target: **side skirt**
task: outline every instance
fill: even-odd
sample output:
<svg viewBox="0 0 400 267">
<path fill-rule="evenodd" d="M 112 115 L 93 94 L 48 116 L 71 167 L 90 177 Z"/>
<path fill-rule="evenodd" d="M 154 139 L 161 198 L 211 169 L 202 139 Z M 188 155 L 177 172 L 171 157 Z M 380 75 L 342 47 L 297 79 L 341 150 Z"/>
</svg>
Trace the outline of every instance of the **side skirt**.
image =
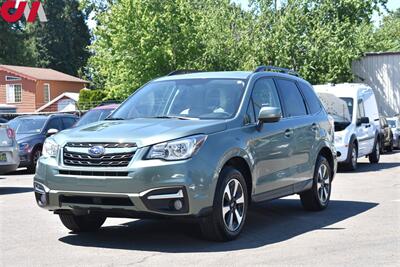
<svg viewBox="0 0 400 267">
<path fill-rule="evenodd" d="M 304 191 L 309 190 L 312 186 L 313 182 L 312 178 L 305 181 L 300 182 L 292 185 L 269 191 L 265 192 L 255 195 L 252 196 L 252 201 L 255 202 L 259 202 L 276 199 L 303 192 Z"/>
</svg>

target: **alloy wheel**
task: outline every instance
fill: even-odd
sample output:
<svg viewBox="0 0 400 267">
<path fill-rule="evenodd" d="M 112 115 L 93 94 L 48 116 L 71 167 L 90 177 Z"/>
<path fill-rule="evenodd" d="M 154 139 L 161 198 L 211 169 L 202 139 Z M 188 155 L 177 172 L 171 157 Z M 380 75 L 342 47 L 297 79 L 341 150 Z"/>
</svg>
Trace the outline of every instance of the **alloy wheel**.
<svg viewBox="0 0 400 267">
<path fill-rule="evenodd" d="M 244 217 L 245 209 L 245 200 L 242 186 L 237 179 L 231 179 L 227 184 L 224 191 L 222 202 L 222 214 L 224 223 L 228 230 L 234 232 L 240 227 Z"/>
<path fill-rule="evenodd" d="M 330 175 L 328 167 L 324 164 L 321 164 L 318 171 L 317 184 L 317 189 L 318 197 L 321 203 L 325 204 L 329 198 L 330 190 L 330 181 L 331 183 Z"/>
</svg>

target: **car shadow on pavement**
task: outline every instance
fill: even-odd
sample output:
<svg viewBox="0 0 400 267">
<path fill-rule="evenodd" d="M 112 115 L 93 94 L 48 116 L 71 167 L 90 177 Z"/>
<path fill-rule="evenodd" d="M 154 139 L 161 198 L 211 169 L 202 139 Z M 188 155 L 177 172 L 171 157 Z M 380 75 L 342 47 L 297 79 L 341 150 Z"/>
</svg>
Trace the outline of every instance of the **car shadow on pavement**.
<svg viewBox="0 0 400 267">
<path fill-rule="evenodd" d="M 5 195 L 14 194 L 23 193 L 32 192 L 33 190 L 33 188 L 31 187 L 0 187 L 0 195 Z"/>
<path fill-rule="evenodd" d="M 19 169 L 13 172 L 7 174 L 7 176 L 12 176 L 27 175 L 32 175 L 34 174 L 30 172 L 26 169 L 24 168 L 20 168 L 22 169 Z"/>
<path fill-rule="evenodd" d="M 364 163 L 358 163 L 358 167 L 356 171 L 352 171 L 355 173 L 372 172 L 382 171 L 388 169 L 397 168 L 395 167 L 400 167 L 400 162 L 381 162 L 376 164 Z"/>
<path fill-rule="evenodd" d="M 139 220 L 116 226 L 103 227 L 98 233 L 86 233 L 77 235 L 72 233 L 59 239 L 62 242 L 76 246 L 131 250 L 164 252 L 169 253 L 210 252 L 230 251 L 260 247 L 284 241 L 309 232 L 318 230 L 347 231 L 347 229 L 339 226 L 329 227 L 334 224 L 367 211 L 377 206 L 377 203 L 349 201 L 331 201 L 330 205 L 327 210 L 320 212 L 307 212 L 302 209 L 299 200 L 291 199 L 282 199 L 255 205 L 250 208 L 246 224 L 241 236 L 235 241 L 223 243 L 202 240 L 198 224 L 172 220 Z"/>
</svg>

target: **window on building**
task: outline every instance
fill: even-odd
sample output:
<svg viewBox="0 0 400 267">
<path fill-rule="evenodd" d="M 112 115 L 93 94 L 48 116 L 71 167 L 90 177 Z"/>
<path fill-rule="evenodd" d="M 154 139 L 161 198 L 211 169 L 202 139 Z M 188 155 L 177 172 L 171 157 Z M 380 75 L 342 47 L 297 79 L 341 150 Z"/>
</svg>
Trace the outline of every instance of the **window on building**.
<svg viewBox="0 0 400 267">
<path fill-rule="evenodd" d="M 18 81 L 22 79 L 20 77 L 10 76 L 5 76 L 5 80 L 8 81 Z"/>
<path fill-rule="evenodd" d="M 20 103 L 22 100 L 22 85 L 18 84 L 7 84 L 6 87 L 6 95 L 7 103 Z"/>
<path fill-rule="evenodd" d="M 48 103 L 50 100 L 50 85 L 48 84 L 44 84 L 44 93 L 43 91 L 44 99 L 44 103 Z"/>
</svg>

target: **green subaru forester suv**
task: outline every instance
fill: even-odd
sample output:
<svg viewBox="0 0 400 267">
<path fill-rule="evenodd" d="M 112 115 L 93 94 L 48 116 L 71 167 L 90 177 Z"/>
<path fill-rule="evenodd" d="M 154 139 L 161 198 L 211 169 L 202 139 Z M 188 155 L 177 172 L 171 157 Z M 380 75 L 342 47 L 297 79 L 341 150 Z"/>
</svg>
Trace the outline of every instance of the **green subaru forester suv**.
<svg viewBox="0 0 400 267">
<path fill-rule="evenodd" d="M 337 168 L 336 153 L 333 142 L 333 126 L 310 84 L 291 71 L 282 68 L 261 66 L 253 72 L 176 72 L 148 83 L 138 90 L 104 121 L 98 122 L 64 131 L 48 138 L 43 147 L 43 154 L 38 163 L 34 181 L 35 198 L 39 206 L 58 214 L 63 224 L 74 232 L 94 231 L 100 228 L 107 217 L 143 218 L 147 217 L 196 218 L 205 237 L 222 241 L 235 239 L 243 229 L 250 203 L 274 199 L 298 193 L 305 209 L 316 211 L 325 209 L 329 203 L 332 181 Z"/>
</svg>

